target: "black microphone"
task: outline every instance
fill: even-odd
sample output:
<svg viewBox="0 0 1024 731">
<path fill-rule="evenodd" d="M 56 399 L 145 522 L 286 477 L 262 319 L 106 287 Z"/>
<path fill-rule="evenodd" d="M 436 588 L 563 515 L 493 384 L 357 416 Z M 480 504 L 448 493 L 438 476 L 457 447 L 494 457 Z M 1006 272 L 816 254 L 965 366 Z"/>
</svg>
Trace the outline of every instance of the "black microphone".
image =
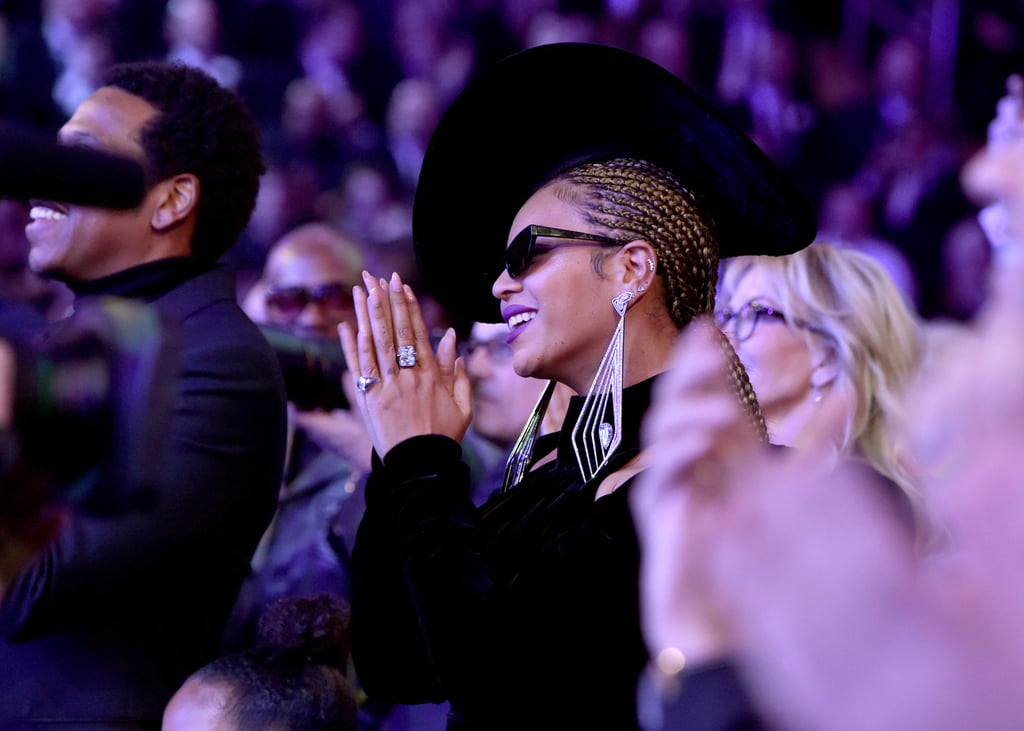
<svg viewBox="0 0 1024 731">
<path fill-rule="evenodd" d="M 62 145 L 52 139 L 16 125 L 0 122 L 0 198 L 27 200 L 37 198 L 81 205 L 119 209 L 132 208 L 139 204 L 145 192 L 143 168 L 137 161 L 92 149 Z"/>
</svg>

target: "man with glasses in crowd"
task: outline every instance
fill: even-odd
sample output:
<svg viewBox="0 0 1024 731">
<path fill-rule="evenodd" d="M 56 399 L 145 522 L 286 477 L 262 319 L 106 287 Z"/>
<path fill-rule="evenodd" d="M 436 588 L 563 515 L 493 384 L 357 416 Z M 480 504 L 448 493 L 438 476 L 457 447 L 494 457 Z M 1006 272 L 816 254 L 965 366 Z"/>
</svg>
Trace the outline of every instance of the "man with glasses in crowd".
<svg viewBox="0 0 1024 731">
<path fill-rule="evenodd" d="M 469 434 L 481 437 L 496 449 L 492 467 L 484 477 L 475 483 L 473 499 L 476 504 L 482 504 L 490 493 L 502 485 L 507 458 L 544 389 L 545 381 L 519 376 L 514 370 L 512 362 L 512 347 L 508 344 L 509 328 L 503 323 L 475 322 L 472 327 L 469 339 L 460 344 L 460 354 L 464 361 L 472 386 L 473 416 Z M 558 384 L 551 398 L 541 429 L 542 434 L 559 430 L 571 392 L 567 387 Z"/>
<path fill-rule="evenodd" d="M 225 636 L 224 650 L 241 650 L 256 639 L 256 621 L 268 603 L 281 597 L 326 591 L 349 597 L 349 575 L 328 541 L 332 517 L 338 517 L 339 525 L 353 532 L 362 512 L 363 499 L 361 483 L 370 466 L 371 445 L 359 413 L 342 407 L 342 403 L 308 403 L 290 391 L 288 447 L 277 512 L 253 562 L 254 571 L 244 585 Z M 332 347 L 341 356 L 336 334 L 339 322 L 354 321 L 352 290 L 363 267 L 363 257 L 358 243 L 328 223 L 312 222 L 288 231 L 269 251 L 261 278 L 247 297 L 243 309 L 275 340 L 275 330 L 297 338 L 301 347 L 313 352 L 328 352 Z M 298 373 L 299 378 L 313 379 L 332 374 Z M 343 544 L 352 542 L 354 534 L 336 536 Z M 334 373 L 347 388 L 351 378 Z M 313 384 L 306 384 L 309 394 L 318 391 Z M 286 382 L 294 381 L 286 367 Z"/>
</svg>

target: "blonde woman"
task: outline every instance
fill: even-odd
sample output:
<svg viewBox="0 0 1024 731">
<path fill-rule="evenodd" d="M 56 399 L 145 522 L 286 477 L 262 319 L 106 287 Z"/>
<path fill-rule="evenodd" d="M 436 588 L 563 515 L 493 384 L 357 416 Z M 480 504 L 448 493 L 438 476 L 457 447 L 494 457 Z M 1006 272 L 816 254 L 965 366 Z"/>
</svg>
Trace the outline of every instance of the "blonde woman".
<svg viewBox="0 0 1024 731">
<path fill-rule="evenodd" d="M 857 455 L 901 488 L 914 505 L 918 502 L 906 464 L 902 464 L 891 433 L 902 409 L 904 388 L 919 366 L 922 350 L 920 326 L 916 316 L 886 270 L 876 260 L 860 252 L 819 241 L 808 248 L 785 257 L 745 256 L 725 261 L 716 317 L 746 368 L 759 400 L 772 442 L 797 448 L 824 443 L 833 447 L 837 456 Z"/>
</svg>

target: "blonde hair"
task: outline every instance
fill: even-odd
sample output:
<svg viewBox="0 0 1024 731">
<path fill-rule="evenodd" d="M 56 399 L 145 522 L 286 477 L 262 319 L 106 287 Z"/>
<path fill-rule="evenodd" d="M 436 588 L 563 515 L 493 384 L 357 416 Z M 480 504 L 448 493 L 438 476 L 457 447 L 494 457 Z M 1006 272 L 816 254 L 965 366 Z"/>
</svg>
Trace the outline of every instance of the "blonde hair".
<svg viewBox="0 0 1024 731">
<path fill-rule="evenodd" d="M 904 391 L 922 359 L 922 337 L 920 325 L 910 305 L 881 264 L 864 253 L 819 241 L 802 251 L 784 257 L 738 257 L 725 261 L 721 290 L 723 297 L 735 290 L 743 276 L 754 266 L 774 283 L 778 303 L 788 323 L 810 343 L 811 338 L 820 337 L 838 360 L 840 377 L 850 389 L 856 400 L 855 412 L 846 427 L 841 452 L 859 454 L 903 490 L 917 511 L 922 500 L 900 458 L 893 434 L 904 404 Z"/>
</svg>

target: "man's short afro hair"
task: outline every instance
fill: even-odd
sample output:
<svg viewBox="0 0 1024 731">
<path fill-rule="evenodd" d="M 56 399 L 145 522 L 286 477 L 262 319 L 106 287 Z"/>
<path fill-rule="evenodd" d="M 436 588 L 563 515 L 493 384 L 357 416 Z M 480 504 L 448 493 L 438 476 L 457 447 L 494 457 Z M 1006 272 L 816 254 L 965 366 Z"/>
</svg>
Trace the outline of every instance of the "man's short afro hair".
<svg viewBox="0 0 1024 731">
<path fill-rule="evenodd" d="M 201 181 L 196 225 L 192 245 L 195 258 L 213 262 L 231 247 L 247 224 L 255 205 L 261 176 L 265 169 L 261 148 L 260 132 L 256 121 L 238 93 L 224 87 L 202 70 L 176 62 L 142 61 L 114 65 L 105 73 L 103 85 L 118 88 L 143 99 L 158 109 L 160 113 L 143 129 L 141 142 L 147 156 L 147 180 L 151 184 L 177 174 L 192 173 Z"/>
</svg>

